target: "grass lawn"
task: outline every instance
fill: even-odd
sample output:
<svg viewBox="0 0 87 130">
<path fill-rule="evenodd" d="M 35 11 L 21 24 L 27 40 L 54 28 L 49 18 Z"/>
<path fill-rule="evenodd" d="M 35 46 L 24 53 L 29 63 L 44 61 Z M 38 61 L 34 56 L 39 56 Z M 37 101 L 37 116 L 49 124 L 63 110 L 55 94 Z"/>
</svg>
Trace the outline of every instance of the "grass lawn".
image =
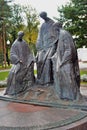
<svg viewBox="0 0 87 130">
<path fill-rule="evenodd" d="M 5 71 L 7 72 L 0 72 L 0 81 L 5 80 L 8 76 L 9 71 Z"/>
<path fill-rule="evenodd" d="M 80 70 L 80 75 L 82 75 L 86 74 L 87 76 L 87 69 L 85 70 Z M 85 81 L 81 81 L 81 85 L 87 85 L 87 82 Z"/>
<path fill-rule="evenodd" d="M 87 70 L 80 70 L 80 75 L 87 74 Z"/>
<path fill-rule="evenodd" d="M 0 81 L 4 80 L 8 77 L 9 71 L 5 71 L 7 72 L 0 72 Z M 80 75 L 87 74 L 87 70 L 80 70 Z M 36 72 L 38 71 L 34 70 L 34 74 L 38 73 Z M 87 82 L 82 82 L 82 84 L 87 84 Z"/>
<path fill-rule="evenodd" d="M 0 73 L 0 81 L 4 80 L 8 77 L 9 71 L 3 72 L 5 71 L 1 72 Z M 38 71 L 34 70 L 34 74 L 37 74 L 37 72 Z"/>
</svg>

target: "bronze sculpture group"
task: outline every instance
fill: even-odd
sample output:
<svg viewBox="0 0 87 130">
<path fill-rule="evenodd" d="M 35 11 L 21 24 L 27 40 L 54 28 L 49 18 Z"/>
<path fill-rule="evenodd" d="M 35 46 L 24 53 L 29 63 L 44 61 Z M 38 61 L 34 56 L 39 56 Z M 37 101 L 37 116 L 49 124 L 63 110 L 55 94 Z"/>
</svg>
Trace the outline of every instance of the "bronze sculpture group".
<svg viewBox="0 0 87 130">
<path fill-rule="evenodd" d="M 70 34 L 70 33 L 63 29 L 61 23 L 56 23 L 51 19 L 48 17 L 46 12 L 41 12 L 40 15 L 41 18 L 45 20 L 41 27 L 38 36 L 36 45 L 37 53 L 36 59 L 37 69 L 37 77 L 35 80 L 34 71 L 34 59 L 35 59 L 27 44 L 22 38 L 24 35 L 23 31 L 18 32 L 18 37 L 14 43 L 12 44 L 11 51 L 11 61 L 13 65 L 10 71 L 7 82 L 7 88 L 5 94 L 8 95 L 17 95 L 21 93 L 22 92 L 26 92 L 30 90 L 28 89 L 34 85 L 32 84 L 36 84 L 36 86 L 40 85 L 43 89 L 44 88 L 52 86 L 55 91 L 58 98 L 63 99 L 75 100 L 79 98 L 80 94 L 80 77 L 78 61 L 77 51 L 71 35 Z"/>
</svg>

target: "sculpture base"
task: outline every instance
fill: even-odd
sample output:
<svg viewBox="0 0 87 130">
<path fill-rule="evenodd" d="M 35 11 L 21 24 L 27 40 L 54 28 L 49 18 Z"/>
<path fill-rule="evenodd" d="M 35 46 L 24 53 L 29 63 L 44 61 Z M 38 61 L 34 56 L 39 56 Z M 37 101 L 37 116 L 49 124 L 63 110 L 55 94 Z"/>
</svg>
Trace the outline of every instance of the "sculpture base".
<svg viewBox="0 0 87 130">
<path fill-rule="evenodd" d="M 15 130 L 46 130 L 50 129 L 55 130 L 78 130 L 76 129 L 83 130 L 87 130 L 87 112 L 84 112 L 79 110 L 69 109 L 57 108 L 49 107 L 45 107 L 33 105 L 17 103 L 1 101 L 0 99 L 0 129 L 3 130 L 10 130 L 8 129 Z"/>
<path fill-rule="evenodd" d="M 4 91 L 2 90 L 0 94 L 0 99 L 7 101 L 11 101 L 23 103 L 37 105 L 50 107 L 54 107 L 61 108 L 59 107 L 68 108 L 79 109 L 87 111 L 87 92 L 86 87 L 81 88 L 81 95 L 79 99 L 77 100 L 75 100 L 71 101 L 73 100 L 64 99 L 60 99 L 56 94 L 56 92 L 55 92 L 53 87 L 52 86 L 44 87 L 38 86 L 38 87 L 36 86 L 31 87 L 33 88 L 28 88 L 30 89 L 26 91 L 21 93 L 18 95 L 11 96 L 5 95 L 4 96 Z"/>
<path fill-rule="evenodd" d="M 43 89 L 39 87 L 38 88 L 30 89 L 31 90 L 24 94 L 22 92 L 21 95 L 17 97 L 12 98 L 14 97 L 5 96 L 3 95 L 3 91 L 1 92 L 0 101 L 0 129 L 2 130 L 6 129 L 7 130 L 11 129 L 12 130 L 20 130 L 18 129 L 25 130 L 23 129 L 28 130 L 46 130 L 50 129 L 57 130 L 75 130 L 77 129 L 82 130 L 86 130 L 87 128 L 87 103 L 86 90 L 85 88 L 85 94 L 81 100 L 76 101 L 62 100 L 58 100 L 58 97 L 52 95 L 53 92 L 52 89 L 46 88 Z"/>
</svg>

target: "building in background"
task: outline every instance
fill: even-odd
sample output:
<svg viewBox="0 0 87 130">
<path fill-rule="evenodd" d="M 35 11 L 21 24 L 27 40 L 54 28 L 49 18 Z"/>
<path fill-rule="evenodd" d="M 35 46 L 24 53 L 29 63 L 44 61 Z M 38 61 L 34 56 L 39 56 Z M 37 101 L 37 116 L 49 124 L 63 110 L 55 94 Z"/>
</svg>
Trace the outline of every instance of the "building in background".
<svg viewBox="0 0 87 130">
<path fill-rule="evenodd" d="M 77 49 L 78 55 L 78 57 L 79 61 L 83 62 L 87 62 L 87 49 L 84 45 L 83 48 L 81 48 Z"/>
</svg>

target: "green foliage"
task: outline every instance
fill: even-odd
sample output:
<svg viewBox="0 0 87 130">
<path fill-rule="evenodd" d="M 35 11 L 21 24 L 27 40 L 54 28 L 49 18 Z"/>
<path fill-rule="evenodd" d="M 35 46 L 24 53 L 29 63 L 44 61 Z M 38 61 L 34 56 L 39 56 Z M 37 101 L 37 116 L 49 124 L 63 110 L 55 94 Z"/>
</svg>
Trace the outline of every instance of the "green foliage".
<svg viewBox="0 0 87 130">
<path fill-rule="evenodd" d="M 21 13 L 22 13 L 22 9 L 20 5 L 14 4 L 12 7 L 12 11 L 13 17 L 12 18 L 12 22 L 14 25 L 15 26 L 18 28 L 20 28 L 20 26 L 23 22 L 23 19 Z"/>
<path fill-rule="evenodd" d="M 87 28 L 86 30 L 87 24 L 87 0 L 71 0 L 71 2 L 70 3 L 66 5 L 61 7 L 60 9 L 58 6 L 58 10 L 60 14 L 60 18 L 58 20 L 62 22 L 64 24 L 64 28 L 70 32 L 74 37 L 74 39 L 76 43 L 77 47 L 83 47 L 81 46 L 86 45 L 87 48 Z"/>
<path fill-rule="evenodd" d="M 22 8 L 24 12 L 25 16 L 24 14 L 25 17 L 24 17 L 26 20 L 25 35 L 24 39 L 25 37 L 25 39 L 29 45 L 34 54 L 36 55 L 36 48 L 35 44 L 37 39 L 38 31 L 38 25 L 40 24 L 38 20 L 38 15 L 36 9 L 31 7 L 32 6 L 23 6 Z"/>
<path fill-rule="evenodd" d="M 25 14 L 25 17 L 24 17 L 26 20 L 26 29 L 25 27 L 26 31 L 25 30 L 26 34 L 26 39 L 29 44 L 34 43 L 36 43 L 36 41 L 38 33 L 38 25 L 40 24 L 38 20 L 38 15 L 35 8 L 33 8 L 30 6 L 23 6 L 23 10 Z"/>
<path fill-rule="evenodd" d="M 38 25 L 40 24 L 38 19 L 38 15 L 36 9 L 35 9 L 30 6 L 22 6 L 15 4 L 14 5 L 8 4 L 13 1 L 11 0 L 0 0 L 0 37 L 2 37 L 2 42 L 5 41 L 5 45 L 7 40 L 10 40 L 11 45 L 9 46 L 9 50 L 12 44 L 15 40 L 17 37 L 17 35 L 18 31 L 23 30 L 25 34 L 24 38 L 26 42 L 30 45 L 31 48 L 35 55 L 36 53 L 36 49 L 35 45 L 38 33 Z M 3 26 L 3 24 L 5 29 L 3 34 Z M 4 39 L 3 37 L 4 34 Z"/>
<path fill-rule="evenodd" d="M 0 0 L 0 37 L 2 35 L 3 37 L 3 25 L 5 29 L 5 34 L 6 32 L 5 36 L 6 34 L 5 41 L 7 36 L 8 36 L 9 28 L 10 24 L 9 26 L 10 20 L 10 19 L 12 16 L 11 7 L 9 5 L 9 1 L 7 0 Z"/>
<path fill-rule="evenodd" d="M 23 30 L 24 26 L 22 15 L 22 9 L 20 5 L 15 4 L 11 7 L 12 9 L 12 16 L 10 20 L 10 24 L 11 28 L 9 29 L 10 31 L 10 35 L 11 33 L 10 40 L 12 44 L 13 42 L 17 37 L 17 34 L 19 30 Z"/>
<path fill-rule="evenodd" d="M 25 41 L 29 44 L 33 52 L 36 53 L 36 50 L 35 45 L 38 33 L 38 25 L 40 24 L 38 20 L 38 16 L 37 11 L 30 6 L 22 6 L 15 4 L 12 6 L 12 14 L 13 14 L 11 18 L 11 24 L 10 33 L 11 35 L 10 40 L 12 44 L 13 42 L 17 37 L 17 35 L 18 31 L 23 30 L 25 34 L 24 37 Z"/>
<path fill-rule="evenodd" d="M 4 57 L 3 52 L 0 51 L 0 65 L 3 65 L 3 61 Z"/>
<path fill-rule="evenodd" d="M 11 9 L 9 5 L 8 6 L 8 1 L 6 0 L 0 0 L 0 17 L 4 19 L 2 20 L 5 20 L 11 17 Z"/>
<path fill-rule="evenodd" d="M 34 55 L 35 57 L 37 53 L 36 46 L 34 43 L 29 43 L 29 47 L 32 52 Z"/>
<path fill-rule="evenodd" d="M 0 0 L 0 17 L 2 20 L 0 22 L 1 27 L 2 27 L 2 25 L 4 24 L 7 31 L 8 31 L 8 26 L 9 26 L 10 19 L 12 17 L 11 7 L 9 6 L 9 1 L 6 0 Z M 1 28 L 2 29 L 2 28 Z"/>
</svg>

